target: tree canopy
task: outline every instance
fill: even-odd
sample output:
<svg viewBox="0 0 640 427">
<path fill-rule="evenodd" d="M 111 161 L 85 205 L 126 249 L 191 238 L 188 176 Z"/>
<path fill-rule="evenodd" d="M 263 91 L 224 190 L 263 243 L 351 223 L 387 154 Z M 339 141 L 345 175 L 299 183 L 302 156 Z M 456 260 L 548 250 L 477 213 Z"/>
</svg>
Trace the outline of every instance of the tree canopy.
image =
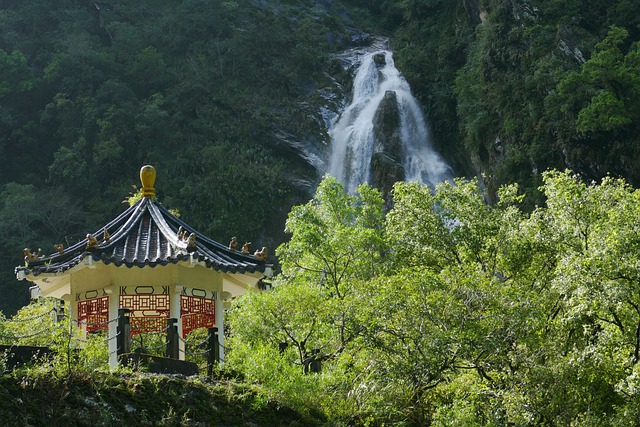
<svg viewBox="0 0 640 427">
<path fill-rule="evenodd" d="M 286 224 L 292 239 L 278 249 L 283 268 L 270 292 L 242 296 L 232 313 L 229 364 L 261 384 L 276 398 L 325 411 L 346 423 L 377 425 L 401 423 L 421 425 L 626 425 L 631 414 L 638 414 L 637 376 L 640 347 L 640 302 L 637 254 L 640 235 L 635 219 L 640 211 L 640 193 L 622 180 L 611 178 L 587 185 L 571 172 L 545 172 L 541 189 L 548 202 L 529 213 L 522 208 L 526 200 L 515 185 L 500 188 L 498 205 L 489 205 L 476 180 L 440 184 L 435 192 L 415 183 L 396 183 L 392 208 L 384 217 L 379 193 L 363 185 L 356 196 L 346 195 L 337 181 L 326 177 L 312 201 L 293 209 Z M 321 373 L 309 373 L 308 364 L 316 360 L 322 363 Z"/>
</svg>

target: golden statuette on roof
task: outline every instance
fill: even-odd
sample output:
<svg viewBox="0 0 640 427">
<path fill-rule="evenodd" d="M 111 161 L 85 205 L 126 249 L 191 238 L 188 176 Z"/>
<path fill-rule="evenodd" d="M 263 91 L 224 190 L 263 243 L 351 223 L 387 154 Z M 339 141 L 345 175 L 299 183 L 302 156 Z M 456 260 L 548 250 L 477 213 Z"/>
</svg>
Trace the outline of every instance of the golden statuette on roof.
<svg viewBox="0 0 640 427">
<path fill-rule="evenodd" d="M 150 165 L 146 165 L 141 168 L 140 173 L 140 178 L 142 185 L 142 196 L 152 198 L 156 195 L 154 186 L 156 177 L 156 171 L 154 167 Z"/>
</svg>

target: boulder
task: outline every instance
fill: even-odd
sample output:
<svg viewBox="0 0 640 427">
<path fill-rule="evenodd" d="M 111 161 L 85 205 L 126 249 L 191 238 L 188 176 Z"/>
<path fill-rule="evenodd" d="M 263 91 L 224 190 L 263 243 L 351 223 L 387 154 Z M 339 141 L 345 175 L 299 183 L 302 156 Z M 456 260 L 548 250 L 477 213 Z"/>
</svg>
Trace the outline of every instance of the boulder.
<svg viewBox="0 0 640 427">
<path fill-rule="evenodd" d="M 395 91 L 387 91 L 376 112 L 373 120 L 374 144 L 374 153 L 371 161 L 372 181 L 372 185 L 381 190 L 386 200 L 393 186 L 396 181 L 402 181 L 405 177 L 403 163 L 404 152 L 400 132 L 400 112 Z"/>
</svg>

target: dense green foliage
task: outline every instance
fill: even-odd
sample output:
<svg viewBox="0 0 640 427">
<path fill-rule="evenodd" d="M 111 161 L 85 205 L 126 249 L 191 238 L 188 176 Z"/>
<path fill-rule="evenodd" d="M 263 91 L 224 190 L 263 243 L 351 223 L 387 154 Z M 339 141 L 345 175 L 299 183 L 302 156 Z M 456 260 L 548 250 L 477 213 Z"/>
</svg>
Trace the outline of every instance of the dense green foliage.
<svg viewBox="0 0 640 427">
<path fill-rule="evenodd" d="M 312 202 L 293 208 L 286 225 L 292 239 L 277 250 L 283 267 L 272 292 L 242 296 L 231 316 L 230 365 L 261 384 L 275 398 L 297 407 L 325 412 L 335 423 L 373 425 L 529 425 L 624 426 L 640 415 L 638 379 L 640 357 L 639 230 L 636 219 L 640 211 L 640 193 L 621 180 L 606 177 L 601 183 L 586 184 L 570 173 L 546 172 L 541 190 L 548 202 L 528 214 L 521 209 L 525 199 L 514 185 L 500 188 L 498 205 L 490 207 L 475 180 L 440 185 L 435 193 L 417 184 L 397 183 L 394 189 L 394 207 L 383 218 L 380 194 L 363 185 L 358 196 L 346 196 L 333 178 L 324 180 Z M 308 365 L 317 359 L 323 364 L 321 373 L 309 373 Z"/>
<path fill-rule="evenodd" d="M 393 40 L 398 65 L 425 106 L 439 150 L 446 154 L 461 174 L 483 172 L 493 197 L 498 186 L 515 181 L 532 194 L 542 181 L 542 172 L 550 168 L 570 168 L 588 179 L 599 179 L 609 173 L 624 177 L 634 185 L 638 185 L 640 140 L 638 92 L 640 88 L 637 44 L 640 40 L 640 3 L 627 0 L 595 1 L 572 0 L 568 1 L 463 0 L 449 2 L 437 0 L 381 2 L 385 16 L 400 16 Z M 540 202 L 540 197 L 532 197 L 529 203 Z"/>
<path fill-rule="evenodd" d="M 571 172 L 544 172 L 541 190 L 547 202 L 531 212 L 523 209 L 527 201 L 515 185 L 500 187 L 496 205 L 486 204 L 486 195 L 475 180 L 441 184 L 435 191 L 415 183 L 396 183 L 393 207 L 385 214 L 381 193 L 363 184 L 356 195 L 347 195 L 336 180 L 327 176 L 310 202 L 293 208 L 285 225 L 292 238 L 277 249 L 282 268 L 270 292 L 250 292 L 237 299 L 229 318 L 230 332 L 223 375 L 232 375 L 249 386 L 223 386 L 225 403 L 219 403 L 221 389 L 202 384 L 201 380 L 182 381 L 130 374 L 106 375 L 106 337 L 96 333 L 83 340 L 68 319 L 54 320 L 49 300 L 27 306 L 11 319 L 0 319 L 0 343 L 51 344 L 56 353 L 52 360 L 5 373 L 1 386 L 36 409 L 39 405 L 33 394 L 45 386 L 44 397 L 68 396 L 51 414 L 29 409 L 20 412 L 20 422 L 48 416 L 99 423 L 135 416 L 152 423 L 197 425 L 198 420 L 227 419 L 239 404 L 251 423 L 277 416 L 268 408 L 289 407 L 284 421 L 333 425 L 360 425 L 625 426 L 640 417 L 640 266 L 637 253 L 640 247 L 640 193 L 621 179 L 608 178 L 587 184 Z M 0 410 L 16 414 L 12 399 L 6 399 Z M 152 407 L 140 406 L 151 398 L 163 403 Z M 68 392 L 72 387 L 85 390 L 83 398 Z M 77 405 L 88 410 L 69 411 Z"/>
</svg>

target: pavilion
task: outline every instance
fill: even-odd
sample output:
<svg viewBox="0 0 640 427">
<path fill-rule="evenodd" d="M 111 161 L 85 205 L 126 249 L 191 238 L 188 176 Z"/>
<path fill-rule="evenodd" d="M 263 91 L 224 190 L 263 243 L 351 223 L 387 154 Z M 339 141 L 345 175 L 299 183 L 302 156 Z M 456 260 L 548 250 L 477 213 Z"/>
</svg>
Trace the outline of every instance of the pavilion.
<svg viewBox="0 0 640 427">
<path fill-rule="evenodd" d="M 109 334 L 110 366 L 115 367 L 118 363 L 116 341 L 116 323 L 119 309 L 130 309 L 131 333 L 163 332 L 168 318 L 177 319 L 178 330 L 181 338 L 194 329 L 218 327 L 219 355 L 224 359 L 224 301 L 248 291 L 260 289 L 260 280 L 271 275 L 272 267 L 263 253 L 251 254 L 227 247 L 204 236 L 173 214 L 156 200 L 154 187 L 156 172 L 153 167 L 146 165 L 140 170 L 142 198 L 111 221 L 78 243 L 66 248 L 57 244 L 53 254 L 41 257 L 25 249 L 25 265 L 16 268 L 17 279 L 33 282 L 31 289 L 32 297 L 51 297 L 69 302 L 71 315 L 84 332 L 107 329 Z M 184 359 L 184 340 L 181 341 L 180 359 Z"/>
</svg>

